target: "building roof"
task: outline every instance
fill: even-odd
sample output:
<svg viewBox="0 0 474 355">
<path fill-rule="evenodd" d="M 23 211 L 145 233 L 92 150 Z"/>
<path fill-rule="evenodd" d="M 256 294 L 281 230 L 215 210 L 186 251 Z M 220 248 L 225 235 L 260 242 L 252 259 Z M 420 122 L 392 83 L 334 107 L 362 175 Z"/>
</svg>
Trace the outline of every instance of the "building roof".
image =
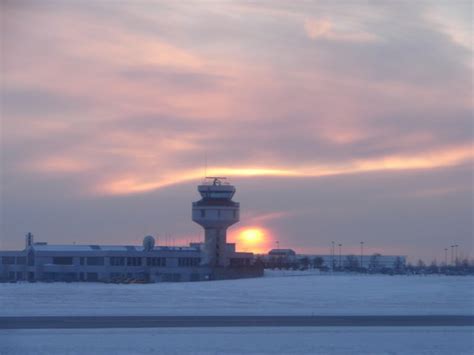
<svg viewBox="0 0 474 355">
<path fill-rule="evenodd" d="M 291 249 L 271 249 L 268 254 L 271 255 L 292 255 L 292 256 L 296 255 L 295 251 Z"/>
<path fill-rule="evenodd" d="M 117 245 L 70 245 L 48 244 L 38 243 L 40 244 L 33 244 L 33 249 L 36 251 L 102 251 L 121 251 L 125 252 L 132 251 L 142 251 L 144 250 L 143 246 Z M 198 248 L 194 247 L 185 246 L 181 247 L 158 246 L 153 248 L 153 250 L 158 251 L 198 251 Z"/>
</svg>

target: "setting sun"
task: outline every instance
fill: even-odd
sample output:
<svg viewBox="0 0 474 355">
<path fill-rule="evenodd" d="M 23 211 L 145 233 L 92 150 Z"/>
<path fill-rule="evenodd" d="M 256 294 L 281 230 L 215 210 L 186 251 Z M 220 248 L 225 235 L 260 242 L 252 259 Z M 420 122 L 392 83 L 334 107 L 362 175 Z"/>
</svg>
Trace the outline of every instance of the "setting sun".
<svg viewBox="0 0 474 355">
<path fill-rule="evenodd" d="M 268 233 L 265 229 L 258 227 L 251 227 L 239 230 L 234 234 L 234 238 L 232 238 L 237 245 L 237 249 L 244 251 L 261 252 L 267 252 L 269 241 Z"/>
<path fill-rule="evenodd" d="M 251 244 L 257 244 L 263 240 L 264 232 L 260 229 L 247 229 L 242 232 L 241 233 L 241 237 L 246 243 Z"/>
</svg>

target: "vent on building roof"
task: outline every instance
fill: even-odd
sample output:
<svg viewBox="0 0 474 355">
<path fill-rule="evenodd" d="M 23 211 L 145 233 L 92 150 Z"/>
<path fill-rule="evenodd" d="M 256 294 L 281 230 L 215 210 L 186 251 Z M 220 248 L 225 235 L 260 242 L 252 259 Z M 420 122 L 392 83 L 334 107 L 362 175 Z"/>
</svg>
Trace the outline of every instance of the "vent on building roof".
<svg viewBox="0 0 474 355">
<path fill-rule="evenodd" d="M 144 251 L 152 251 L 154 247 L 155 243 L 155 239 L 151 236 L 146 236 L 143 240 L 143 245 Z"/>
</svg>

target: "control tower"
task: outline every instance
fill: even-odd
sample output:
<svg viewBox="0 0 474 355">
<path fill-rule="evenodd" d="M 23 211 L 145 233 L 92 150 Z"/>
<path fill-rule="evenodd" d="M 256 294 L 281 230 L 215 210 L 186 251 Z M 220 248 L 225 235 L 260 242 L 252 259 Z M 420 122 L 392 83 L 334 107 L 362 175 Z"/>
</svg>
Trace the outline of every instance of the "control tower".
<svg viewBox="0 0 474 355">
<path fill-rule="evenodd" d="M 227 255 L 226 229 L 239 221 L 239 203 L 232 201 L 232 198 L 235 192 L 235 187 L 231 185 L 227 182 L 225 177 L 206 177 L 205 182 L 197 187 L 202 199 L 192 204 L 192 220 L 200 225 L 205 229 L 204 254 L 202 264 L 214 267 L 221 267 L 230 265 Z"/>
</svg>

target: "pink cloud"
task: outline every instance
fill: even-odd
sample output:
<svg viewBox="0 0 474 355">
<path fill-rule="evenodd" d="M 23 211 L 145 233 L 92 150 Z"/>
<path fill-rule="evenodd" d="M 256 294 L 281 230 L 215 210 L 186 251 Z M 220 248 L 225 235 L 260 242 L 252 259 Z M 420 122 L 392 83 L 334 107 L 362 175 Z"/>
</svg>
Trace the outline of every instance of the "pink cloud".
<svg viewBox="0 0 474 355">
<path fill-rule="evenodd" d="M 326 18 L 322 19 L 307 19 L 304 23 L 304 28 L 308 37 L 314 40 L 322 39 L 334 41 L 349 42 L 373 42 L 380 39 L 375 34 L 351 28 L 346 29 L 338 28 L 335 26 L 334 22 Z"/>
</svg>

